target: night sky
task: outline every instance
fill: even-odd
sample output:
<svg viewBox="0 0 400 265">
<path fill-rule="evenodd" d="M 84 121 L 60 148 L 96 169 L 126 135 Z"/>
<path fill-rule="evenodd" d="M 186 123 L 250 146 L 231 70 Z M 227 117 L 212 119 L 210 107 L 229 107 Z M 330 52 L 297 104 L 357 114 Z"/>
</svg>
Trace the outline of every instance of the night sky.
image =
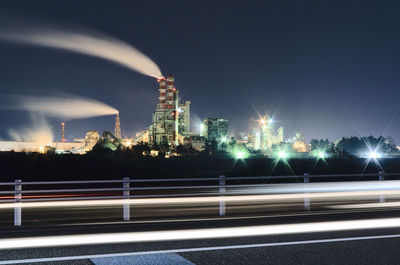
<svg viewBox="0 0 400 265">
<path fill-rule="evenodd" d="M 228 118 L 231 122 L 232 133 L 246 130 L 250 118 L 257 118 L 257 113 L 269 112 L 275 116 L 277 126 L 285 126 L 286 137 L 293 136 L 295 131 L 303 131 L 307 139 L 316 138 L 327 138 L 334 140 L 343 136 L 358 135 L 391 136 L 400 144 L 400 115 L 398 106 L 400 101 L 400 4 L 396 1 L 247 1 L 98 1 L 34 1 L 2 0 L 0 4 L 0 13 L 14 18 L 39 19 L 49 24 L 56 23 L 78 26 L 102 32 L 127 42 L 154 60 L 160 67 L 164 75 L 173 74 L 182 99 L 192 101 L 192 121 L 196 130 L 201 119 L 208 117 Z M 0 42 L 0 94 L 38 94 L 60 92 L 98 99 L 120 110 L 122 133 L 130 138 L 137 130 L 148 128 L 158 99 L 157 81 L 105 60 L 60 50 Z M 115 116 L 67 121 L 66 138 L 83 137 L 86 131 L 92 129 L 113 131 Z M 28 113 L 0 110 L 0 139 L 8 139 L 8 129 L 28 126 L 31 121 Z M 50 119 L 56 139 L 60 138 L 59 119 Z"/>
</svg>

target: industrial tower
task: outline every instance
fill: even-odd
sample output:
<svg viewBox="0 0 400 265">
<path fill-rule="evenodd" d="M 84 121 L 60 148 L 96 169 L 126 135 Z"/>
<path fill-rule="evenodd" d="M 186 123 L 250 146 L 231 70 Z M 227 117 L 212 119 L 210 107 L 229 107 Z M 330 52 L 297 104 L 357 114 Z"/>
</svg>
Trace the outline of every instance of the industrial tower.
<svg viewBox="0 0 400 265">
<path fill-rule="evenodd" d="M 169 146 L 177 146 L 179 143 L 179 136 L 184 132 L 189 131 L 190 121 L 190 101 L 186 101 L 185 103 L 179 103 L 178 90 L 176 89 L 174 84 L 175 80 L 171 74 L 166 77 L 158 80 L 159 86 L 159 100 L 156 109 L 153 114 L 152 123 L 150 127 L 150 145 Z"/>
<path fill-rule="evenodd" d="M 115 125 L 114 136 L 119 139 L 121 139 L 121 133 L 120 120 L 119 113 L 117 113 L 116 118 Z"/>
<path fill-rule="evenodd" d="M 62 133 L 61 142 L 66 142 L 65 133 L 65 122 L 62 122 L 61 125 L 62 129 Z"/>
</svg>

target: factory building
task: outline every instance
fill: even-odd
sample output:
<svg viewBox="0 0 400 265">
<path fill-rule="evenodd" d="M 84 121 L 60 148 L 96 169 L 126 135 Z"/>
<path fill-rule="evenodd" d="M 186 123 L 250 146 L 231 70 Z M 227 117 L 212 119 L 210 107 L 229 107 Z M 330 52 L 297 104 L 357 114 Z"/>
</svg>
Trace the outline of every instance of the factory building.
<svg viewBox="0 0 400 265">
<path fill-rule="evenodd" d="M 282 127 L 275 129 L 274 123 L 275 123 L 273 119 L 267 115 L 266 115 L 259 120 L 251 120 L 249 124 L 249 129 L 248 142 L 250 147 L 255 150 L 261 150 L 267 152 L 271 152 L 274 146 L 279 145 L 284 142 L 284 128 Z"/>
<path fill-rule="evenodd" d="M 159 100 L 155 111 L 152 116 L 152 123 L 149 129 L 149 141 L 151 146 L 176 146 L 181 143 L 183 133 L 189 131 L 190 125 L 190 100 L 183 103 L 179 102 L 178 90 L 176 89 L 174 84 L 175 80 L 172 75 L 169 75 L 165 78 L 158 80 L 159 86 Z"/>
<path fill-rule="evenodd" d="M 292 145 L 293 150 L 294 150 L 300 153 L 303 153 L 311 151 L 311 147 L 310 145 L 306 143 L 304 135 L 304 133 L 300 132 L 296 132 L 294 137 L 291 139 L 289 139 L 289 143 L 293 144 Z"/>
<path fill-rule="evenodd" d="M 206 143 L 206 138 L 203 136 L 201 136 L 197 133 L 186 133 L 184 138 L 183 143 L 185 145 L 191 145 L 192 148 L 198 151 L 202 151 L 205 149 Z"/>
<path fill-rule="evenodd" d="M 79 148 L 77 148 L 73 151 L 76 153 L 80 153 L 83 154 L 91 150 L 94 146 L 99 141 L 100 137 L 99 132 L 95 130 L 91 130 L 86 133 L 85 138 L 78 138 L 74 139 L 74 142 L 79 142 L 84 144 Z"/>
<path fill-rule="evenodd" d="M 178 121 L 179 133 L 182 134 L 185 132 L 189 132 L 190 130 L 190 106 L 191 102 L 189 101 L 187 101 L 183 103 L 179 103 L 178 112 Z"/>
<path fill-rule="evenodd" d="M 61 122 L 61 142 L 53 141 L 49 139 L 45 141 L 44 140 L 32 141 L 0 141 L 0 151 L 10 151 L 32 153 L 30 152 L 48 153 L 46 152 L 67 153 L 74 153 L 83 154 L 91 150 L 95 144 L 99 141 L 100 137 L 97 131 L 88 131 L 85 138 L 78 138 L 71 142 L 67 142 L 67 139 L 65 137 L 65 122 Z"/>
<path fill-rule="evenodd" d="M 223 141 L 227 141 L 229 128 L 229 123 L 227 119 L 215 118 L 206 118 L 201 125 L 200 131 L 200 135 L 205 137 L 209 142 L 212 141 L 220 142 Z"/>
<path fill-rule="evenodd" d="M 53 150 L 58 153 L 73 152 L 78 149 L 84 148 L 85 143 L 81 142 L 54 142 L 46 144 L 41 143 L 37 142 L 27 141 L 0 141 L 0 151 L 7 151 L 24 152 L 28 153 L 33 152 L 45 153 L 47 151 Z"/>
</svg>

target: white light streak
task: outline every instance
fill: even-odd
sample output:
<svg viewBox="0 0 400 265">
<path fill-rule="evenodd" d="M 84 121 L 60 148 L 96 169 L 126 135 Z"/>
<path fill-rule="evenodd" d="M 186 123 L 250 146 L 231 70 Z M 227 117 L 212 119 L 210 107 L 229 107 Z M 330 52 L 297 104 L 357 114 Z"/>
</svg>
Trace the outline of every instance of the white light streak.
<svg viewBox="0 0 400 265">
<path fill-rule="evenodd" d="M 180 240 L 208 239 L 220 238 L 264 236 L 288 234 L 326 232 L 368 229 L 376 229 L 400 227 L 400 218 L 389 218 L 385 219 L 371 219 L 343 221 L 317 222 L 296 224 L 274 225 L 252 226 L 225 228 L 199 229 L 140 232 L 109 233 L 93 234 L 72 235 L 37 237 L 0 239 L 0 250 L 9 249 L 64 246 L 98 244 L 127 243 L 144 242 Z"/>
<path fill-rule="evenodd" d="M 206 251 L 222 250 L 243 249 L 267 247 L 302 245 L 311 244 L 328 243 L 352 241 L 388 239 L 400 238 L 400 234 L 393 234 L 389 235 L 384 235 L 368 236 L 356 237 L 334 238 L 310 240 L 266 243 L 239 245 L 230 245 L 206 247 L 193 248 L 177 249 L 173 249 L 145 251 L 118 253 L 112 253 L 88 255 L 66 256 L 57 257 L 39 258 L 15 260 L 8 260 L 0 261 L 0 265 L 11 264 L 20 264 L 42 262 L 68 261 L 73 260 L 94 259 L 118 257 L 144 255 L 155 254 L 178 253 L 182 253 Z"/>
<path fill-rule="evenodd" d="M 329 206 L 328 208 L 339 209 L 351 209 L 370 208 L 385 208 L 396 207 L 400 207 L 400 202 L 382 202 L 378 203 L 373 203 L 355 204 L 337 205 L 333 206 Z"/>
<path fill-rule="evenodd" d="M 191 204 L 216 203 L 221 201 L 230 202 L 260 202 L 265 201 L 274 202 L 280 202 L 284 200 L 301 200 L 305 198 L 324 199 L 328 199 L 344 197 L 365 196 L 392 195 L 400 195 L 400 190 L 390 190 L 386 191 L 366 191 L 344 192 L 336 192 L 316 193 L 304 194 L 306 193 L 286 194 L 258 195 L 228 196 L 190 197 L 168 198 L 124 199 L 94 200 L 55 201 L 35 202 L 21 202 L 21 208 L 57 207 L 80 207 L 113 206 L 126 204 L 135 205 L 171 204 Z M 11 209 L 15 207 L 15 203 L 0 203 L 0 209 Z"/>
<path fill-rule="evenodd" d="M 302 200 L 305 198 L 327 200 L 332 199 L 337 200 L 344 199 L 348 200 L 357 197 L 370 197 L 384 195 L 385 196 L 400 196 L 400 181 L 370 181 L 366 182 L 350 182 L 328 183 L 309 183 L 305 184 L 301 183 L 293 184 L 275 184 L 264 187 L 250 188 L 227 191 L 224 196 L 179 197 L 163 198 L 145 198 L 119 199 L 103 199 L 59 201 L 22 202 L 21 207 L 24 208 L 49 207 L 87 207 L 123 205 L 128 203 L 132 205 L 175 204 L 193 204 L 216 203 L 223 201 L 228 202 L 245 202 L 249 203 L 258 202 L 276 202 Z M 0 209 L 11 209 L 15 207 L 14 203 L 0 203 Z M 247 193 L 250 195 L 234 195 L 238 193 Z"/>
</svg>

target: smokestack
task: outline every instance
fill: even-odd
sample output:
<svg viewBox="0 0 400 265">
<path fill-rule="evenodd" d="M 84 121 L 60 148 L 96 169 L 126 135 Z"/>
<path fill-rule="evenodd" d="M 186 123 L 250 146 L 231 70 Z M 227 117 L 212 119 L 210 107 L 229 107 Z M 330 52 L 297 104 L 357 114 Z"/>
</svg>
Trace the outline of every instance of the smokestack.
<svg viewBox="0 0 400 265">
<path fill-rule="evenodd" d="M 173 95 L 174 101 L 174 111 L 173 109 L 174 115 L 174 143 L 176 147 L 178 144 L 178 135 L 179 131 L 178 122 L 179 110 L 178 112 L 179 106 L 178 95 L 178 91 L 175 87 L 174 90 L 174 97 Z"/>
<path fill-rule="evenodd" d="M 159 84 L 159 102 L 158 109 L 163 109 L 165 108 L 166 96 L 166 83 L 165 78 L 163 78 L 158 80 Z"/>
<path fill-rule="evenodd" d="M 120 122 L 119 111 L 116 116 L 115 127 L 114 136 L 119 139 L 121 139 L 121 131 Z"/>
<path fill-rule="evenodd" d="M 66 142 L 65 135 L 65 122 L 63 122 L 61 123 L 62 131 L 62 135 L 61 140 L 62 142 Z"/>
<path fill-rule="evenodd" d="M 175 79 L 174 78 L 172 75 L 168 75 L 166 79 L 167 84 L 166 87 L 167 92 L 166 97 L 166 108 L 169 109 L 174 109 L 174 93 L 176 89 L 175 90 L 174 83 Z"/>
</svg>

